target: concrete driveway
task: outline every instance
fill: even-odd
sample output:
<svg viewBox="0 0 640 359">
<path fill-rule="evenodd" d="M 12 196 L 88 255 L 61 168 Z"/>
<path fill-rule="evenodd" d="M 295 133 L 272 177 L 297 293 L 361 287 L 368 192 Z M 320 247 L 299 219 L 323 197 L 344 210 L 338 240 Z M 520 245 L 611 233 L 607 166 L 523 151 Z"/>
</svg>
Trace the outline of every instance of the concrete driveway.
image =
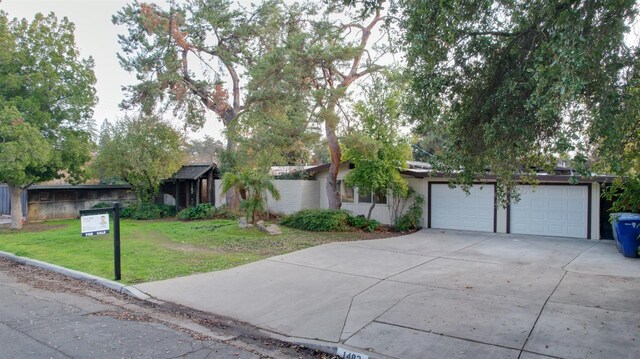
<svg viewBox="0 0 640 359">
<path fill-rule="evenodd" d="M 276 257 L 228 270 L 137 285 L 137 288 L 153 297 L 244 321 L 293 341 L 308 341 L 367 354 L 370 358 L 541 358 L 545 356 L 569 358 L 640 358 L 640 260 L 625 258 L 617 252 L 614 242 L 459 231 L 423 230 L 411 235 L 388 239 L 328 244 Z"/>
</svg>

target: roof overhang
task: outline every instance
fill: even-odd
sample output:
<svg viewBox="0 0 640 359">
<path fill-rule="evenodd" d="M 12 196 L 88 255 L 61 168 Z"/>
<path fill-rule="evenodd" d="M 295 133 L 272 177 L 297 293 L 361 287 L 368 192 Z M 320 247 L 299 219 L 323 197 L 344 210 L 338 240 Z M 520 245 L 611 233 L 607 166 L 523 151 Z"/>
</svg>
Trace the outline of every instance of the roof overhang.
<svg viewBox="0 0 640 359">
<path fill-rule="evenodd" d="M 129 184 L 123 185 L 108 185 L 102 184 L 92 185 L 82 184 L 80 185 L 33 185 L 28 188 L 28 190 L 93 190 L 116 189 L 130 189 L 132 188 Z"/>
</svg>

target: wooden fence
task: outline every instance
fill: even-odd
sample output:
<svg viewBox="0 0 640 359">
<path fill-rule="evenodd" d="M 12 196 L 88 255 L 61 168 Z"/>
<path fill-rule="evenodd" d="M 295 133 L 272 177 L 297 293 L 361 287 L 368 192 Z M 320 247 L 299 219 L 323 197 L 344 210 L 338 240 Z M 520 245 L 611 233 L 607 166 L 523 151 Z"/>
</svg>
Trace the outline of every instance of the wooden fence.
<svg viewBox="0 0 640 359">
<path fill-rule="evenodd" d="M 0 215 L 9 215 L 11 210 L 10 197 L 10 193 L 9 188 L 7 184 L 0 184 Z M 26 215 L 26 210 L 27 200 L 26 191 L 24 191 L 22 195 L 22 207 L 23 215 Z"/>
</svg>

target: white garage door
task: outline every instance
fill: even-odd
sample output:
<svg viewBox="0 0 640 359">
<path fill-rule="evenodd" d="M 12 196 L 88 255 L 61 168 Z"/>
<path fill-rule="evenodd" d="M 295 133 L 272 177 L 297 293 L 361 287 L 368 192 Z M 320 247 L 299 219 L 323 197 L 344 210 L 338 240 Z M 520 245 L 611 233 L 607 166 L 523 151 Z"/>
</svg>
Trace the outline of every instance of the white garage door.
<svg viewBox="0 0 640 359">
<path fill-rule="evenodd" d="M 460 188 L 450 189 L 447 184 L 431 184 L 431 201 L 430 212 L 431 228 L 452 229 L 494 232 L 494 185 L 485 185 L 481 188 L 478 184 L 470 188 L 470 194 L 468 195 Z"/>
<path fill-rule="evenodd" d="M 531 186 L 520 186 L 521 198 L 519 202 L 511 204 L 510 215 L 510 232 L 514 233 L 581 238 L 587 238 L 588 220 L 588 186 L 554 185 L 540 185 L 535 188 Z"/>
</svg>

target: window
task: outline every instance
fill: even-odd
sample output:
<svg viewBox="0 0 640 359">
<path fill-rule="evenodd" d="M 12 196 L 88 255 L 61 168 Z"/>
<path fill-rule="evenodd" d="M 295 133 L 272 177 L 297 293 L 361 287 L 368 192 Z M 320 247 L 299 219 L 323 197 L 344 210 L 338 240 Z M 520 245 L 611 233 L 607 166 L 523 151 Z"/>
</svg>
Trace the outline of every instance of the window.
<svg viewBox="0 0 640 359">
<path fill-rule="evenodd" d="M 353 188 L 348 186 L 341 180 L 339 180 L 338 183 L 340 190 L 341 199 L 343 203 L 353 203 L 354 201 L 354 190 Z"/>
<path fill-rule="evenodd" d="M 375 203 L 378 204 L 387 204 L 387 195 L 386 191 L 377 191 L 374 196 Z"/>
<path fill-rule="evenodd" d="M 359 190 L 358 193 L 358 203 L 364 203 L 368 204 L 372 203 L 372 200 L 375 201 L 375 204 L 387 204 L 387 198 L 386 191 L 382 190 L 375 193 Z"/>
<path fill-rule="evenodd" d="M 371 203 L 372 199 L 371 192 L 359 189 L 358 194 L 358 202 L 361 203 Z"/>
</svg>

